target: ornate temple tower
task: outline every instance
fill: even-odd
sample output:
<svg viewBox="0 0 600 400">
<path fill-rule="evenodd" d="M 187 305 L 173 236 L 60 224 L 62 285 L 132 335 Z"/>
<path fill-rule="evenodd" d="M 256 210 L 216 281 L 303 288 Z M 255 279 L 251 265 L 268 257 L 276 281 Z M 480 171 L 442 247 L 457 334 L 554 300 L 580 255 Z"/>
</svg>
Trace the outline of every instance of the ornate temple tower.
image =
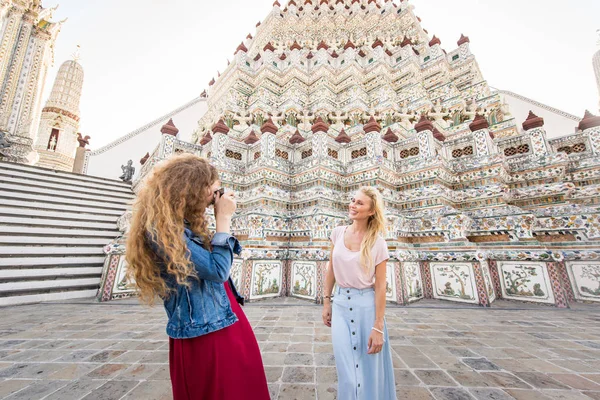
<svg viewBox="0 0 600 400">
<path fill-rule="evenodd" d="M 84 76 L 83 68 L 75 59 L 62 64 L 57 75 L 51 94 L 42 112 L 38 135 L 34 148 L 39 155 L 38 166 L 71 172 L 73 168 L 75 153 L 78 143 L 77 136 L 79 128 L 80 114 L 79 108 Z"/>
<path fill-rule="evenodd" d="M 597 44 L 599 48 L 597 52 L 595 54 L 593 58 L 593 64 L 596 77 L 599 96 L 600 96 L 600 29 L 598 29 L 597 32 L 598 36 L 598 40 Z M 600 110 L 600 99 L 599 101 L 599 112 Z"/>
<path fill-rule="evenodd" d="M 526 120 L 516 121 L 498 92 L 489 89 L 465 35 L 448 45 L 424 29 L 409 0 L 288 0 L 284 6 L 276 0 L 270 13 L 237 48 L 227 69 L 209 83 L 207 111 L 199 121 L 193 145 L 176 139 L 177 130 L 167 123 L 157 147 L 140 161 L 142 167 L 132 186 L 138 191 L 155 164 L 176 154 L 193 153 L 206 158 L 218 169 L 223 186 L 240 193 L 233 228 L 245 251 L 234 260 L 230 277 L 248 300 L 289 295 L 320 302 L 333 228 L 348 224 L 348 200 L 361 185 L 376 187 L 381 192 L 387 207 L 385 236 L 391 255 L 387 265 L 386 300 L 407 305 L 424 297 L 489 306 L 498 298 L 567 307 L 574 300 L 600 302 L 597 289 L 600 265 L 600 117 L 587 112 L 575 134 L 548 140 L 544 118 L 530 112 Z M 113 243 L 102 288 L 114 288 L 123 249 L 122 239 Z M 124 296 L 117 290 L 108 296 L 103 289 L 103 298 Z M 214 219 L 209 212 L 208 220 L 214 227 Z"/>
<path fill-rule="evenodd" d="M 57 8 L 45 9 L 41 6 L 41 0 L 0 0 L 0 135 L 8 145 L 3 151 L 0 158 L 8 161 L 24 163 L 32 163 L 36 161 L 32 146 L 37 134 L 41 109 L 41 97 L 48 68 L 53 60 L 53 45 L 63 22 L 55 23 L 50 21 L 53 11 Z"/>
</svg>

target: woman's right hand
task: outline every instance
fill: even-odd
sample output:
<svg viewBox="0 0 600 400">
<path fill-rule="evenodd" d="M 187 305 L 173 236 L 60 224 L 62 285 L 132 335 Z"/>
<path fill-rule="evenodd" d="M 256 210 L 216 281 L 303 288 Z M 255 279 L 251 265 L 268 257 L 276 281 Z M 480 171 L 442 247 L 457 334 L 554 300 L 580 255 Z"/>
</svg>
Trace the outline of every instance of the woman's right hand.
<svg viewBox="0 0 600 400">
<path fill-rule="evenodd" d="M 322 318 L 323 318 L 323 322 L 326 326 L 331 327 L 331 322 L 332 310 L 331 303 L 325 303 L 323 307 Z"/>
<path fill-rule="evenodd" d="M 228 191 L 221 195 L 218 192 L 216 195 L 214 209 L 216 218 L 220 217 L 231 218 L 234 213 L 235 213 L 237 206 L 235 198 L 235 193 L 232 191 Z"/>
</svg>

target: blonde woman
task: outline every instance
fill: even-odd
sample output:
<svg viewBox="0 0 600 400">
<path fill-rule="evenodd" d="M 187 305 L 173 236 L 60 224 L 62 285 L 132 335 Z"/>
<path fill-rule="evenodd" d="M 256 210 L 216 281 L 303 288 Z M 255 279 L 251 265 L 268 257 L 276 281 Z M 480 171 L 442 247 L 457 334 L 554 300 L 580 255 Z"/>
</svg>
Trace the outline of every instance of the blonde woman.
<svg viewBox="0 0 600 400">
<path fill-rule="evenodd" d="M 385 221 L 383 200 L 378 190 L 368 187 L 363 187 L 356 192 L 349 205 L 349 216 L 352 221 L 352 225 L 335 228 L 331 236 L 332 247 L 330 264 L 326 276 L 323 315 L 324 324 L 332 328 L 332 339 L 338 377 L 338 399 L 349 400 L 396 400 L 394 375 L 391 352 L 385 320 L 386 292 L 386 264 L 389 256 L 386 242 L 381 235 L 384 231 Z M 331 292 L 337 281 L 336 293 Z"/>
</svg>

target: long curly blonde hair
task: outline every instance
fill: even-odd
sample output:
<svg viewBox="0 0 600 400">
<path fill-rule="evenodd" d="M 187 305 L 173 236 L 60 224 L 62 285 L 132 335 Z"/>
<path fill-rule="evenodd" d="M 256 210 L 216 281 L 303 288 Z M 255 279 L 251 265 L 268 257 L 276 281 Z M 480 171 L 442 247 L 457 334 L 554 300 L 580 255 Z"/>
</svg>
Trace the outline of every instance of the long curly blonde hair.
<svg viewBox="0 0 600 400">
<path fill-rule="evenodd" d="M 173 276 L 179 285 L 189 285 L 189 279 L 197 276 L 194 268 L 191 264 L 184 237 L 184 221 L 188 222 L 191 230 L 202 238 L 206 248 L 210 249 L 210 239 L 208 225 L 205 216 L 206 200 L 212 185 L 219 179 L 217 170 L 204 159 L 190 154 L 184 154 L 172 158 L 156 166 L 139 193 L 134 204 L 132 222 L 126 245 L 126 260 L 128 264 L 127 276 L 135 281 L 142 302 L 152 305 L 157 297 L 165 298 L 170 295 L 170 290 L 161 274 L 160 263 L 164 264 L 167 274 Z M 152 241 L 160 251 L 160 256 L 149 246 Z"/>
<path fill-rule="evenodd" d="M 364 274 L 369 275 L 375 267 L 372 255 L 372 249 L 380 235 L 385 234 L 385 207 L 383 199 L 380 193 L 376 188 L 370 187 L 362 187 L 358 190 L 367 196 L 371 199 L 371 211 L 375 211 L 373 215 L 369 217 L 367 230 L 361 244 L 360 253 L 360 263 L 363 268 Z"/>
</svg>

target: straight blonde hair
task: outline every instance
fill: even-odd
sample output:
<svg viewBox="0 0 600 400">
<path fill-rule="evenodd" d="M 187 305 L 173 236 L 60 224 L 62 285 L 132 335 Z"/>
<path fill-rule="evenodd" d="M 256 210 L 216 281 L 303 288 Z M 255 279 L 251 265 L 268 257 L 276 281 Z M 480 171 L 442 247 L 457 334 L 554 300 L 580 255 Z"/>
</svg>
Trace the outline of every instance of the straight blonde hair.
<svg viewBox="0 0 600 400">
<path fill-rule="evenodd" d="M 381 194 L 376 188 L 370 187 L 362 187 L 358 190 L 367 196 L 371 199 L 371 211 L 375 213 L 368 218 L 367 231 L 361 243 L 360 256 L 360 262 L 365 274 L 368 275 L 372 272 L 375 267 L 372 255 L 372 249 L 379 237 L 385 233 L 385 206 Z"/>
</svg>

